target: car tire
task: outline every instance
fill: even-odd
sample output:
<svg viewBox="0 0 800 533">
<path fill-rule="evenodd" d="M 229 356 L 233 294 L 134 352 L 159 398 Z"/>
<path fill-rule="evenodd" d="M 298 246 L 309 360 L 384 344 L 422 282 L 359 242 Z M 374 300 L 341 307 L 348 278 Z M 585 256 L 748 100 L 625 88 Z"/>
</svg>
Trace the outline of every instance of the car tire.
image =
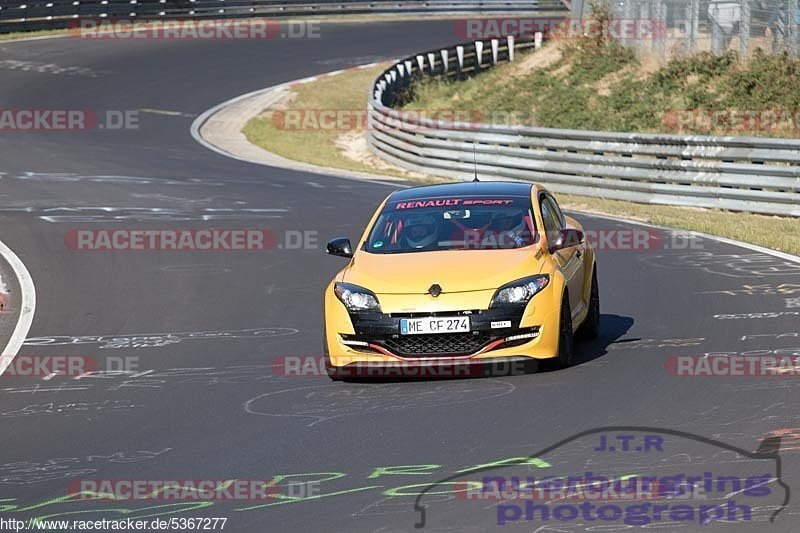
<svg viewBox="0 0 800 533">
<path fill-rule="evenodd" d="M 565 291 L 562 301 L 559 320 L 559 333 L 557 359 L 558 366 L 565 368 L 573 365 L 574 346 L 574 342 L 572 329 L 571 310 L 570 308 L 568 295 Z"/>
<path fill-rule="evenodd" d="M 589 307 L 586 319 L 577 331 L 579 338 L 588 340 L 595 339 L 599 336 L 600 330 L 600 312 L 599 291 L 597 279 L 596 268 L 594 268 L 592 274 L 592 279 L 589 303 Z"/>
<path fill-rule="evenodd" d="M 331 363 L 329 357 L 326 356 L 325 361 L 325 367 L 327 375 L 331 381 L 343 381 L 342 373 L 338 367 L 334 367 Z"/>
</svg>

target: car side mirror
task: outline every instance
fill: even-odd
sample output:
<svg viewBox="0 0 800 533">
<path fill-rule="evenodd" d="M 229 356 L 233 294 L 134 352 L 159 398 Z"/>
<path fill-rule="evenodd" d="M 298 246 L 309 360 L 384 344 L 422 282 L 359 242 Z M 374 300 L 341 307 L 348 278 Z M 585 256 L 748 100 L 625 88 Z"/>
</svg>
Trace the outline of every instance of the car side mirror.
<svg viewBox="0 0 800 533">
<path fill-rule="evenodd" d="M 353 257 L 353 251 L 351 243 L 348 238 L 341 237 L 330 240 L 327 244 L 326 250 L 328 254 L 342 257 L 351 258 Z"/>
<path fill-rule="evenodd" d="M 561 229 L 556 235 L 555 240 L 548 246 L 551 253 L 559 250 L 576 246 L 584 242 L 584 233 L 580 230 L 572 228 Z"/>
</svg>

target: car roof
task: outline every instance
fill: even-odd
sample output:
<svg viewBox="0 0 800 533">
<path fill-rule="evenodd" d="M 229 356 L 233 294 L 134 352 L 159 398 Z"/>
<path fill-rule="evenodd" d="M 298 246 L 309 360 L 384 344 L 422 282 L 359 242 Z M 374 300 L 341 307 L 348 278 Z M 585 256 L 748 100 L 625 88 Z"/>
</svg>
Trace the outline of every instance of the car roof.
<svg viewBox="0 0 800 533">
<path fill-rule="evenodd" d="M 422 199 L 448 197 L 481 196 L 509 196 L 530 197 L 531 191 L 535 185 L 531 183 L 498 181 L 472 181 L 415 187 L 399 190 L 391 194 L 387 201 L 404 201 Z"/>
</svg>

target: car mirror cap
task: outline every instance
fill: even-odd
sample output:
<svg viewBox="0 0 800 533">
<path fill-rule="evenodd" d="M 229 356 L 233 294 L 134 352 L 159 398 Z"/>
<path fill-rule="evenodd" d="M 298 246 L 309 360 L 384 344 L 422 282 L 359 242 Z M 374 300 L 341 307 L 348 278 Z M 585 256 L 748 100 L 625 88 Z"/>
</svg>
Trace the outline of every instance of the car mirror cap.
<svg viewBox="0 0 800 533">
<path fill-rule="evenodd" d="M 559 231 L 553 243 L 549 247 L 551 253 L 559 250 L 577 246 L 585 241 L 584 233 L 580 230 L 575 228 L 567 228 Z"/>
<path fill-rule="evenodd" d="M 352 258 L 354 254 L 350 240 L 344 237 L 340 237 L 329 240 L 326 247 L 326 252 L 331 255 L 349 258 Z"/>
</svg>

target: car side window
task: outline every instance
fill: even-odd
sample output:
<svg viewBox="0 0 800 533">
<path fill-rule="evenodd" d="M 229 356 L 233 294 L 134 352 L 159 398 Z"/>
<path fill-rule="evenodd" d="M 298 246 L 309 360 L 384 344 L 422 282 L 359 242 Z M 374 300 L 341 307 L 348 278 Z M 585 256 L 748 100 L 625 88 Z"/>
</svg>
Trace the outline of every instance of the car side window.
<svg viewBox="0 0 800 533">
<path fill-rule="evenodd" d="M 540 206 L 545 230 L 548 236 L 548 241 L 552 241 L 561 228 L 561 223 L 551 201 L 545 194 L 540 197 Z"/>
<path fill-rule="evenodd" d="M 566 222 L 565 217 L 559 206 L 557 202 L 553 196 L 548 194 L 546 197 L 552 205 L 557 219 L 559 220 L 560 226 L 562 228 L 566 227 Z"/>
</svg>

